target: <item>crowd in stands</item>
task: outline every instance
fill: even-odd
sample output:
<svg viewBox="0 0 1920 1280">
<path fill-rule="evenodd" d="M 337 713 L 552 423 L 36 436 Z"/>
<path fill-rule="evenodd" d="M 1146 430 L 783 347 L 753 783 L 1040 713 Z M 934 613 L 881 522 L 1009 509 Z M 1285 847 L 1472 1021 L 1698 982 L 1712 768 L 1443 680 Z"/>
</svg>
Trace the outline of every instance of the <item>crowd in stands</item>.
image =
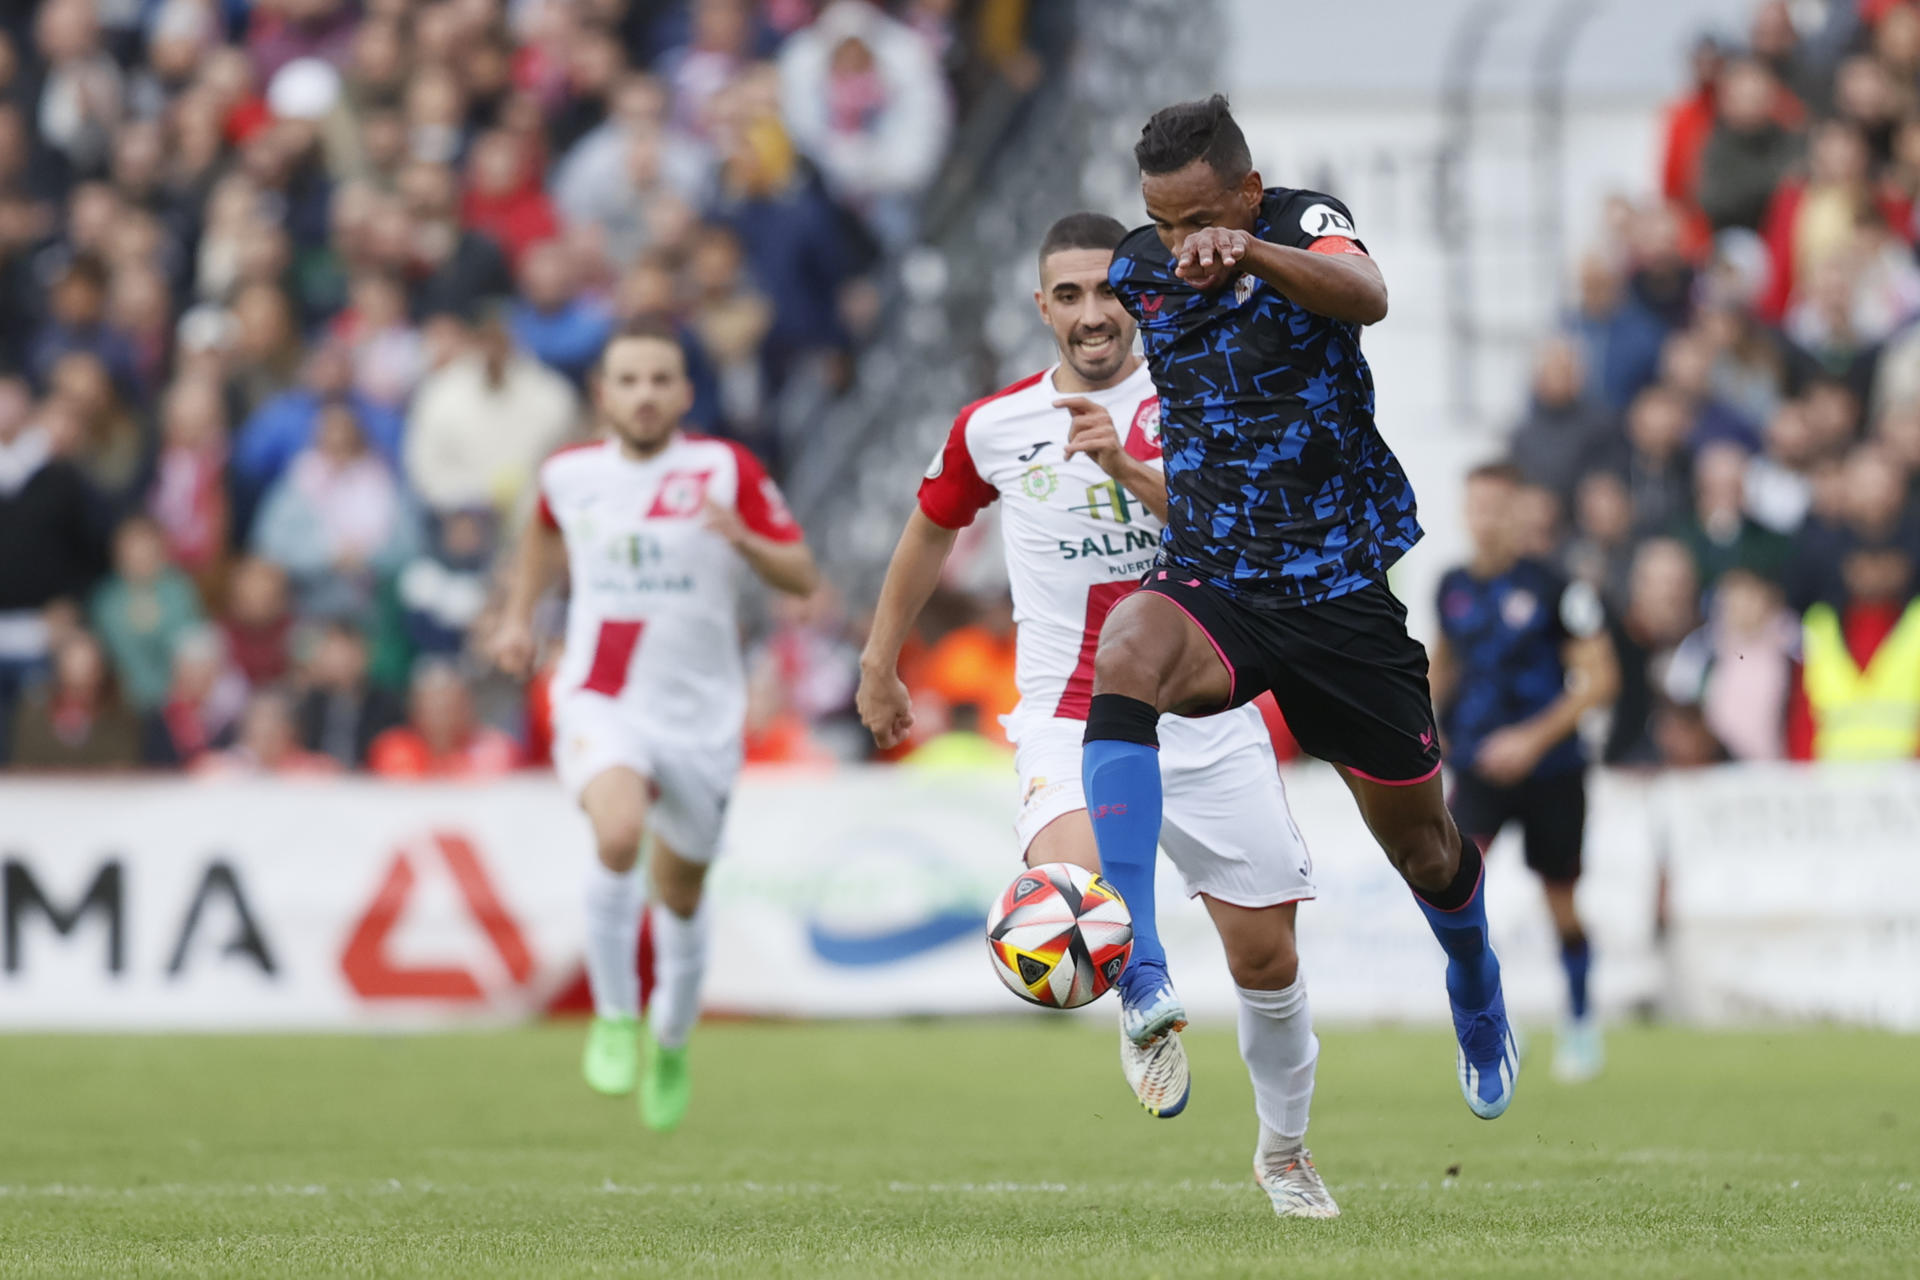
<svg viewBox="0 0 1920 1280">
<path fill-rule="evenodd" d="M 693 425 L 753 447 L 777 474 L 793 445 L 776 410 L 797 387 L 834 394 L 876 313 L 875 268 L 915 239 L 916 202 L 940 168 L 954 120 L 984 84 L 1032 82 L 1025 0 L 21 0 L 0 8 L 0 765 L 46 768 L 155 767 L 217 772 L 485 775 L 545 758 L 542 701 L 483 675 L 476 639 L 496 598 L 501 551 L 529 510 L 534 469 L 553 448 L 589 430 L 582 385 L 605 335 L 628 319 L 664 319 L 683 334 L 697 391 Z M 854 649 L 844 608 L 826 595 L 778 615 L 756 650 L 755 742 L 773 759 L 849 752 Z"/>
<path fill-rule="evenodd" d="M 1594 585 L 1611 605 L 1625 683 L 1604 757 L 1614 764 L 1696 764 L 1724 760 L 1884 758 L 1920 754 L 1920 361 L 1920 8 L 1910 0 L 1831 3 L 1822 29 L 1799 31 L 1784 0 L 1758 4 L 1744 41 L 1704 37 L 1693 52 L 1690 86 L 1668 109 L 1658 199 L 1610 205 L 1605 241 L 1579 264 L 1577 302 L 1559 334 L 1539 352 L 1529 407 L 1510 438 L 1511 457 L 1531 484 L 1523 512 L 1534 549 Z"/>
</svg>

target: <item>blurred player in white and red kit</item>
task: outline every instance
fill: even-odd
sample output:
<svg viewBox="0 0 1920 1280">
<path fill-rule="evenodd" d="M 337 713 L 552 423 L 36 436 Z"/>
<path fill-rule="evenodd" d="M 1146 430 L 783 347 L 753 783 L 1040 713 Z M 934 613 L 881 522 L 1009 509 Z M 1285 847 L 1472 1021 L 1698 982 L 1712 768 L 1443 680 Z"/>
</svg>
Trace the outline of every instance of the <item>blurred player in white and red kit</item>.
<svg viewBox="0 0 1920 1280">
<path fill-rule="evenodd" d="M 534 657 L 533 610 L 565 563 L 571 581 L 563 655 L 553 678 L 556 768 L 592 824 L 598 856 L 587 895 L 588 971 L 595 1007 L 582 1067 L 590 1087 L 613 1096 L 638 1091 L 641 1117 L 652 1129 L 671 1130 L 683 1116 L 690 1093 L 686 1045 L 696 1017 L 707 943 L 701 891 L 741 760 L 746 691 L 736 608 L 741 568 L 786 593 L 809 595 L 819 583 L 815 563 L 776 487 L 753 455 L 731 442 L 688 435 L 680 424 L 693 399 L 682 346 L 670 330 L 636 324 L 610 339 L 594 372 L 593 397 L 602 438 L 559 451 L 540 468 L 538 509 L 523 535 L 494 649 L 506 669 L 524 675 Z M 646 891 L 636 866 L 643 838 L 649 838 L 656 982 L 643 1044 L 635 952 Z"/>
<path fill-rule="evenodd" d="M 1112 252 L 1127 231 L 1113 218 L 1082 212 L 1057 221 L 1041 244 L 1036 301 L 1057 342 L 1060 362 L 964 409 L 928 470 L 888 572 L 863 660 L 858 709 L 883 748 L 905 739 L 913 724 L 910 696 L 896 672 L 901 647 L 939 578 L 958 531 L 996 499 L 1005 498 L 1003 537 L 1018 627 L 1016 675 L 1021 701 L 1007 721 L 1024 801 L 1015 825 L 1028 866 L 1065 861 L 1099 872 L 1100 860 L 1081 785 L 1081 754 L 1102 621 L 1155 564 L 1168 499 L 1158 443 L 1159 401 L 1145 363 L 1134 351 L 1136 326 L 1107 283 Z M 1240 1044 L 1254 1087 L 1260 1133 L 1254 1161 L 1257 1178 L 1282 1216 L 1333 1217 L 1339 1213 L 1303 1146 L 1318 1050 L 1294 943 L 1295 904 L 1315 896 L 1309 857 L 1289 811 L 1264 721 L 1254 707 L 1200 719 L 1164 716 L 1159 727 L 1165 800 L 1160 843 L 1216 923 L 1238 991 Z M 1144 1046 L 1121 1034 L 1122 1070 L 1143 1106 L 1157 1117 L 1177 1116 L 1189 1099 L 1189 1071 L 1177 1028 Z"/>
</svg>

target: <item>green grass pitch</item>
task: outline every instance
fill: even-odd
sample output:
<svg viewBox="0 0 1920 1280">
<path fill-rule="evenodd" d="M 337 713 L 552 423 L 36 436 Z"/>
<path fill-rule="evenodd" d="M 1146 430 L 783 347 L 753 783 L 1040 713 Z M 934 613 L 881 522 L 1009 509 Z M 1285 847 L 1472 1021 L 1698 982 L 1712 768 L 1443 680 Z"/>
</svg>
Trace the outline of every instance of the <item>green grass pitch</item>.
<svg viewBox="0 0 1920 1280">
<path fill-rule="evenodd" d="M 1228 1028 L 1194 1032 L 1195 1102 L 1175 1121 L 1149 1120 L 1125 1093 L 1108 1031 L 1033 1021 L 850 1025 L 708 1025 L 696 1036 L 694 1108 L 683 1130 L 661 1139 L 640 1128 L 628 1102 L 592 1097 L 577 1078 L 578 1026 L 487 1034 L 369 1037 L 0 1037 L 9 1114 L 0 1132 L 0 1273 L 7 1275 L 503 1275 L 1180 1277 L 1262 1275 L 1329 1277 L 1909 1277 L 1920 1274 L 1920 1039 L 1825 1030 L 1719 1035 L 1633 1029 L 1614 1036 L 1610 1074 L 1580 1089 L 1555 1086 L 1536 1056 L 1505 1119 L 1474 1121 L 1458 1096 L 1445 1032 L 1337 1031 L 1325 1035 L 1311 1145 L 1346 1214 L 1336 1222 L 1277 1221 L 1250 1180 L 1251 1100 Z"/>
</svg>

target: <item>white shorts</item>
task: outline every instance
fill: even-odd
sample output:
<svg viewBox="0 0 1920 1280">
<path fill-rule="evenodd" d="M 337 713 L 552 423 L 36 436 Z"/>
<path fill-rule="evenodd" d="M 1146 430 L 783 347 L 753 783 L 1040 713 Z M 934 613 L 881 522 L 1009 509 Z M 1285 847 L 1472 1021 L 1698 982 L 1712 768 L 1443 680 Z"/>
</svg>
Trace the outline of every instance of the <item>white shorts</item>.
<svg viewBox="0 0 1920 1280">
<path fill-rule="evenodd" d="M 1289 809 L 1271 744 L 1256 708 L 1244 708 L 1197 720 L 1166 715 L 1160 725 L 1163 808 L 1161 846 L 1182 877 L 1189 896 L 1206 895 L 1237 906 L 1261 907 L 1316 897 L 1311 859 Z M 1007 720 L 1024 800 L 1014 825 L 1023 856 L 1039 832 L 1061 816 L 1087 807 L 1080 777 L 1084 721 L 1014 715 Z"/>
<path fill-rule="evenodd" d="M 651 781 L 653 794 L 646 821 L 650 831 L 683 859 L 708 863 L 718 849 L 728 801 L 741 766 L 742 749 L 738 740 L 719 747 L 688 744 L 636 717 L 615 702 L 595 693 L 572 693 L 555 700 L 553 761 L 563 786 L 576 801 L 589 783 L 611 767 L 626 767 Z"/>
</svg>

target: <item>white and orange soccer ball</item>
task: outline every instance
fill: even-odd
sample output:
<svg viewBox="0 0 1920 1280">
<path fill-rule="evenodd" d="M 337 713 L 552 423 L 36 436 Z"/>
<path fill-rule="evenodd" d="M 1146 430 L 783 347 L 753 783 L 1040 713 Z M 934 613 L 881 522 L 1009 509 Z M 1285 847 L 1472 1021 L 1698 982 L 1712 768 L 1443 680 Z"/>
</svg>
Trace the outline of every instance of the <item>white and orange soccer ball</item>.
<svg viewBox="0 0 1920 1280">
<path fill-rule="evenodd" d="M 1050 863 L 1024 870 L 996 900 L 987 920 L 986 938 L 995 973 L 1017 996 L 1044 1007 L 1067 1009 L 1083 1006 L 1106 992 L 1123 972 L 1131 956 L 1133 933 L 1130 913 L 1118 893 L 1099 875 L 1069 863 Z"/>
</svg>

